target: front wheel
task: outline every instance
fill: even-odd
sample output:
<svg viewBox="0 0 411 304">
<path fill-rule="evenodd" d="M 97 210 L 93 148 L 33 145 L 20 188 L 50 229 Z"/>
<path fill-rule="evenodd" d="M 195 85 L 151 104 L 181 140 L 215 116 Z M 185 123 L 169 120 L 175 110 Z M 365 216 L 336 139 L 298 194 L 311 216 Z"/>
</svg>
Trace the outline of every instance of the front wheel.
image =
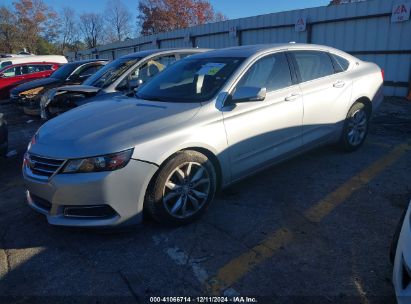
<svg viewBox="0 0 411 304">
<path fill-rule="evenodd" d="M 369 121 L 370 115 L 364 103 L 360 102 L 356 102 L 350 109 L 345 120 L 344 125 L 343 131 L 339 143 L 339 147 L 343 150 L 350 152 L 354 151 L 361 147 L 365 140 L 368 133 L 369 125 Z"/>
<path fill-rule="evenodd" d="M 173 156 L 160 168 L 150 185 L 146 197 L 145 208 L 153 218 L 162 223 L 170 225 L 179 225 L 188 223 L 200 217 L 205 211 L 213 199 L 217 188 L 216 174 L 214 166 L 210 160 L 204 155 L 196 151 L 180 151 Z"/>
</svg>

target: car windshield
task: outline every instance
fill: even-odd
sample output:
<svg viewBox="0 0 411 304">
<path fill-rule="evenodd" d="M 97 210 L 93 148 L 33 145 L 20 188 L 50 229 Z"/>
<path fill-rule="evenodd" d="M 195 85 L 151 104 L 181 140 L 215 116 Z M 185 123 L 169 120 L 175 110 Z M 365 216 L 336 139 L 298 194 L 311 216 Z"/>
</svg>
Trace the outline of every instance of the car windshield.
<svg viewBox="0 0 411 304">
<path fill-rule="evenodd" d="M 58 69 L 53 73 L 52 73 L 50 77 L 58 79 L 63 80 L 67 79 L 70 75 L 78 66 L 78 64 L 71 63 L 64 65 Z"/>
<path fill-rule="evenodd" d="M 120 58 L 103 67 L 97 72 L 85 81 L 83 84 L 100 88 L 105 88 L 113 83 L 131 67 L 143 58 Z"/>
<path fill-rule="evenodd" d="M 140 99 L 170 102 L 201 102 L 209 100 L 215 96 L 234 72 L 244 60 L 244 58 L 231 58 L 227 57 L 217 58 L 193 58 L 189 57 L 180 61 L 169 67 L 138 90 L 136 97 Z"/>
</svg>

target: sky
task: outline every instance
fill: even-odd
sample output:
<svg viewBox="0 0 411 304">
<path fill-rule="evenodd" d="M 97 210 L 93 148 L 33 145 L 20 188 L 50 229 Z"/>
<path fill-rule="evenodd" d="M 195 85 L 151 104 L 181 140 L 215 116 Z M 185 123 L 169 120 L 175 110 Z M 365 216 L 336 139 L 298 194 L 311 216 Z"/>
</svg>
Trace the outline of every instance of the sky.
<svg viewBox="0 0 411 304">
<path fill-rule="evenodd" d="M 231 19 L 239 18 L 270 13 L 274 12 L 320 6 L 327 5 L 330 0 L 294 0 L 290 1 L 270 0 L 210 0 L 216 11 L 220 11 Z M 104 0 L 43 0 L 48 4 L 53 7 L 58 11 L 65 6 L 71 7 L 80 13 L 85 12 L 89 12 L 103 9 L 106 1 Z M 127 5 L 131 11 L 136 12 L 138 0 L 123 0 L 123 3 Z M 10 5 L 16 0 L 0 0 L 0 4 Z"/>
</svg>

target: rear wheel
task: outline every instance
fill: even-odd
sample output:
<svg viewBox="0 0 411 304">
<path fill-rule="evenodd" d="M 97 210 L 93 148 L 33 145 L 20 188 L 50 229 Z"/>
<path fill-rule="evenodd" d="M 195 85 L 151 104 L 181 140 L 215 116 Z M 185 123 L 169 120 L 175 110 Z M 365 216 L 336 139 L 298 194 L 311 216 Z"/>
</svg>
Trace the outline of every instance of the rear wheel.
<svg viewBox="0 0 411 304">
<path fill-rule="evenodd" d="M 188 223 L 200 217 L 208 207 L 214 197 L 216 190 L 216 174 L 215 169 L 211 161 L 204 155 L 195 151 L 181 151 L 172 156 L 159 170 L 158 174 L 154 178 L 149 187 L 146 197 L 145 208 L 153 218 L 162 223 L 172 225 L 179 225 Z"/>
<path fill-rule="evenodd" d="M 356 102 L 350 109 L 348 113 L 344 123 L 344 127 L 339 143 L 339 147 L 343 150 L 350 152 L 357 150 L 364 142 L 368 133 L 370 113 L 367 109 L 365 104 L 361 102 Z"/>
</svg>

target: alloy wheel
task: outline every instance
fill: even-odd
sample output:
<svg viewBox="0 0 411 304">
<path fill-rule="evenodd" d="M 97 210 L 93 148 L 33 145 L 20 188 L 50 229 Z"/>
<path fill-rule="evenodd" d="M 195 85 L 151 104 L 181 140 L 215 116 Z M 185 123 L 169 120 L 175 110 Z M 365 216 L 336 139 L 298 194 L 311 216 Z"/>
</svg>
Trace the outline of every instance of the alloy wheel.
<svg viewBox="0 0 411 304">
<path fill-rule="evenodd" d="M 181 219 L 187 218 L 195 214 L 201 209 L 208 199 L 210 191 L 210 177 L 205 167 L 196 162 L 185 162 L 173 170 L 167 179 L 163 191 L 163 203 L 168 213 L 173 217 Z"/>
<path fill-rule="evenodd" d="M 367 115 L 364 109 L 358 109 L 358 110 L 354 112 L 348 120 L 347 138 L 349 143 L 353 146 L 357 146 L 357 145 L 361 144 L 365 137 L 367 132 L 367 127 L 368 121 Z"/>
</svg>

